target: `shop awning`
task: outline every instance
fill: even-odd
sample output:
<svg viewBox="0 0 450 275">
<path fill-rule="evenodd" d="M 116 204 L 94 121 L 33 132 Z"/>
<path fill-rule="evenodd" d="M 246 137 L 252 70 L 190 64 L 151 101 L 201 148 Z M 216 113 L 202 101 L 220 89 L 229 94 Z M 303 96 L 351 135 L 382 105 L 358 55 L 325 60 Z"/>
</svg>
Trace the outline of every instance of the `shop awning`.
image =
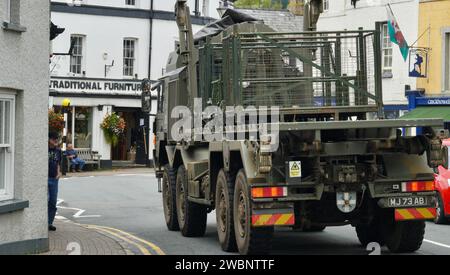
<svg viewBox="0 0 450 275">
<path fill-rule="evenodd" d="M 421 119 L 438 118 L 442 119 L 446 122 L 450 122 L 450 106 L 435 106 L 433 107 L 419 107 L 411 111 L 402 117 L 402 119 Z"/>
</svg>

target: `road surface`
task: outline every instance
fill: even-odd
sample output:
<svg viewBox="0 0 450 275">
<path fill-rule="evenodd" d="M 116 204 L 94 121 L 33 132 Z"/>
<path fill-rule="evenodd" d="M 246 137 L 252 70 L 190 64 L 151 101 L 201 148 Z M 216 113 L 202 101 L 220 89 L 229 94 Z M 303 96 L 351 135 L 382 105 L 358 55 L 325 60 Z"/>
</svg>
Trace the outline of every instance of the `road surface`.
<svg viewBox="0 0 450 275">
<path fill-rule="evenodd" d="M 102 176 L 76 177 L 61 180 L 59 197 L 60 201 L 58 215 L 82 224 L 105 226 L 125 231 L 156 245 L 166 254 L 185 255 L 222 255 L 226 253 L 221 250 L 217 240 L 214 213 L 209 214 L 207 231 L 204 238 L 183 238 L 179 232 L 169 232 L 166 228 L 163 213 L 161 194 L 157 192 L 157 184 L 153 173 L 130 174 L 134 171 L 130 170 L 129 174 L 118 174 Z M 273 244 L 273 254 L 362 254 L 368 255 L 368 251 L 360 246 L 354 230 L 351 226 L 327 228 L 325 232 L 317 233 L 298 233 L 287 230 L 281 230 L 276 232 Z M 415 254 L 436 255 L 450 255 L 450 225 L 437 225 L 427 222 L 426 239 L 421 250 Z M 387 248 L 382 248 L 382 254 L 388 254 Z"/>
</svg>

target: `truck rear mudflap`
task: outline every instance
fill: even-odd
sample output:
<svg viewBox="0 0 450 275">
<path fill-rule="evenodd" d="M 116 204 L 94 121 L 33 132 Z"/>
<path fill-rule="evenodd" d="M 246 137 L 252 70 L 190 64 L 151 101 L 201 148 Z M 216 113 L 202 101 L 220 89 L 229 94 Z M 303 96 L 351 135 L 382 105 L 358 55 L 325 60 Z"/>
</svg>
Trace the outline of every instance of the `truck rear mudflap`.
<svg viewBox="0 0 450 275">
<path fill-rule="evenodd" d="M 252 226 L 255 227 L 284 226 L 291 226 L 295 225 L 295 215 L 293 209 L 270 209 L 266 210 L 253 210 L 252 217 Z"/>
<path fill-rule="evenodd" d="M 436 208 L 405 208 L 403 209 L 395 209 L 395 221 L 403 221 L 422 220 L 434 220 L 436 217 L 437 213 Z"/>
</svg>

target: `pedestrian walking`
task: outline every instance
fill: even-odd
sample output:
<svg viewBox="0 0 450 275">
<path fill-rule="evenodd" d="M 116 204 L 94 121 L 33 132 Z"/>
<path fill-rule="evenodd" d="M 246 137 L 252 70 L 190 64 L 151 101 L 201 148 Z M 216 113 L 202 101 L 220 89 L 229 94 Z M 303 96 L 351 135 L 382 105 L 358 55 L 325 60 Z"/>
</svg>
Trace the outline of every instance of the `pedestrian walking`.
<svg viewBox="0 0 450 275">
<path fill-rule="evenodd" d="M 62 153 L 59 147 L 58 134 L 56 133 L 50 133 L 48 143 L 48 162 L 49 166 L 48 179 L 48 231 L 56 231 L 56 228 L 53 224 L 57 210 L 57 205 L 58 189 L 59 179 L 61 176 L 61 165 Z"/>
</svg>

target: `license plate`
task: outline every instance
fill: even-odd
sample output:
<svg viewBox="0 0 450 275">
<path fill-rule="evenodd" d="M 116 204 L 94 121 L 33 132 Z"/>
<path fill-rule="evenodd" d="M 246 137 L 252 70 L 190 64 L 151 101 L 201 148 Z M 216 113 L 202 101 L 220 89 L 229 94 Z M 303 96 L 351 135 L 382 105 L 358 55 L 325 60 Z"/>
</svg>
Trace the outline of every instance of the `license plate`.
<svg viewBox="0 0 450 275">
<path fill-rule="evenodd" d="M 389 198 L 388 201 L 388 206 L 391 207 L 395 208 L 402 207 L 415 207 L 428 206 L 429 202 L 428 197 L 402 197 L 400 198 Z"/>
</svg>

